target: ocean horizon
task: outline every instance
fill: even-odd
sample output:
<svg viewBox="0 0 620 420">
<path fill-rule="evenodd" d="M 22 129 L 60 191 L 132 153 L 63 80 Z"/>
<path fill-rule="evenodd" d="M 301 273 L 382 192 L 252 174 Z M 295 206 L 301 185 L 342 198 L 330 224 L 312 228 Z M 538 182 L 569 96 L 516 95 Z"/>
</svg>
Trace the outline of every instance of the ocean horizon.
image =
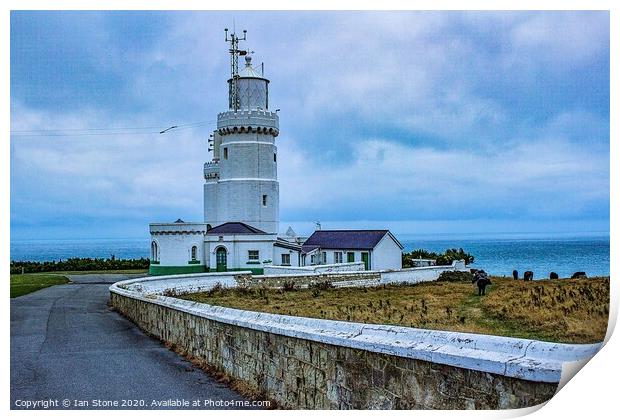
<svg viewBox="0 0 620 420">
<path fill-rule="evenodd" d="M 514 269 L 518 270 L 521 276 L 524 271 L 531 270 L 536 278 L 547 278 L 551 271 L 558 273 L 560 277 L 568 277 L 577 271 L 584 271 L 590 276 L 607 276 L 610 272 L 610 238 L 608 233 L 585 234 L 565 233 L 543 234 L 531 233 L 507 234 L 470 234 L 466 235 L 430 234 L 419 235 L 411 234 L 396 234 L 406 251 L 421 249 L 437 252 L 442 252 L 449 248 L 462 248 L 476 258 L 470 267 L 483 269 L 493 275 L 511 276 Z M 112 238 L 110 239 L 35 239 L 11 240 L 10 247 L 11 261 L 57 261 L 75 257 L 92 258 L 108 258 L 113 255 L 117 258 L 149 258 L 150 238 Z"/>
</svg>

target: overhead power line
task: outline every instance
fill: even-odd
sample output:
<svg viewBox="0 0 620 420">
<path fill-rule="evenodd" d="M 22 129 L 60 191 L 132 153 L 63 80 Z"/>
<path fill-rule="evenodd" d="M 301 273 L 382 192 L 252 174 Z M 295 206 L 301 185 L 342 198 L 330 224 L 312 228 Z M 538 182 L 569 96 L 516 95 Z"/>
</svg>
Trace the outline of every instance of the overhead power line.
<svg viewBox="0 0 620 420">
<path fill-rule="evenodd" d="M 125 135 L 138 135 L 163 134 L 172 131 L 176 131 L 195 128 L 207 125 L 213 125 L 217 122 L 207 121 L 184 124 L 179 124 L 171 126 L 167 125 L 136 127 L 106 128 L 73 128 L 51 129 L 15 130 L 10 131 L 11 136 L 32 137 L 62 137 L 85 136 L 102 136 Z"/>
</svg>

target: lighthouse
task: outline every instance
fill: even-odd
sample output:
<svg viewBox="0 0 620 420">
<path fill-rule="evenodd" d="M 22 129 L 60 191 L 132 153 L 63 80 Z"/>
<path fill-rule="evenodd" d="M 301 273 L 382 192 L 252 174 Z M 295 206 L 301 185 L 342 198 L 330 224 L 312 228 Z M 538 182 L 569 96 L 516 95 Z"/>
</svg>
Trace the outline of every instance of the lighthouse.
<svg viewBox="0 0 620 420">
<path fill-rule="evenodd" d="M 151 223 L 151 260 L 149 272 L 156 275 L 161 274 L 193 273 L 209 271 L 250 271 L 256 274 L 263 274 L 263 267 L 269 265 L 299 266 L 301 247 L 299 243 L 278 237 L 279 223 L 279 186 L 277 176 L 278 155 L 275 140 L 279 133 L 279 115 L 269 109 L 269 81 L 264 75 L 262 64 L 259 71 L 253 64 L 250 52 L 239 48 L 239 42 L 246 40 L 246 30 L 241 37 L 225 29 L 225 41 L 229 43 L 230 65 L 230 76 L 227 81 L 228 109 L 218 114 L 216 128 L 209 137 L 208 160 L 204 165 L 204 222 L 186 222 L 180 219 L 172 223 Z M 240 69 L 239 62 L 242 57 L 243 64 Z"/>
<path fill-rule="evenodd" d="M 239 50 L 238 43 L 246 37 L 238 38 L 234 33 L 225 37 L 231 43 L 231 76 L 228 80 L 228 110 L 217 115 L 217 129 L 213 132 L 209 145 L 213 158 L 204 165 L 204 220 L 209 228 L 228 222 L 240 222 L 270 234 L 278 233 L 279 201 L 279 186 L 277 178 L 277 149 L 275 141 L 279 133 L 278 114 L 269 110 L 269 80 L 253 66 L 251 57 L 247 51 Z M 242 69 L 238 70 L 238 60 L 242 55 L 245 62 Z"/>
<path fill-rule="evenodd" d="M 218 114 L 216 129 L 209 135 L 208 160 L 204 165 L 204 222 L 186 222 L 179 219 L 171 223 L 150 223 L 151 249 L 149 273 L 153 275 L 210 272 L 240 271 L 264 274 L 265 268 L 278 273 L 300 272 L 294 268 L 309 265 L 319 266 L 322 271 L 359 269 L 361 262 L 365 269 L 401 269 L 402 246 L 388 230 L 318 230 L 304 242 L 289 228 L 283 238 L 279 236 L 279 187 L 277 171 L 278 157 L 276 138 L 279 134 L 279 116 L 269 108 L 269 80 L 264 76 L 263 66 L 254 67 L 250 52 L 239 48 L 239 43 L 246 40 L 246 30 L 241 37 L 225 29 L 225 40 L 230 46 L 230 76 L 227 81 L 228 109 Z M 244 58 L 242 68 L 238 69 L 240 58 Z"/>
</svg>

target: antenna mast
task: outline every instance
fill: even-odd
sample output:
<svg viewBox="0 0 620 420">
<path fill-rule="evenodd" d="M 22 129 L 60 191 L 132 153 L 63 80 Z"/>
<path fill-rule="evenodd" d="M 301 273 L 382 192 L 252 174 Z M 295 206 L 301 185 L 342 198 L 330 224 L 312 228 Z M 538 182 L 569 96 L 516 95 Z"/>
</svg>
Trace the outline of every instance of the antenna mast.
<svg viewBox="0 0 620 420">
<path fill-rule="evenodd" d="M 238 59 L 240 55 L 243 56 L 249 53 L 245 50 L 239 50 L 239 41 L 245 41 L 247 30 L 243 30 L 243 38 L 238 37 L 234 31 L 234 29 L 229 38 L 228 28 L 225 28 L 225 41 L 230 43 L 230 47 L 229 52 L 231 56 L 231 83 L 229 95 L 230 107 L 236 112 L 239 107 L 239 103 L 238 80 L 239 76 L 238 71 Z"/>
</svg>

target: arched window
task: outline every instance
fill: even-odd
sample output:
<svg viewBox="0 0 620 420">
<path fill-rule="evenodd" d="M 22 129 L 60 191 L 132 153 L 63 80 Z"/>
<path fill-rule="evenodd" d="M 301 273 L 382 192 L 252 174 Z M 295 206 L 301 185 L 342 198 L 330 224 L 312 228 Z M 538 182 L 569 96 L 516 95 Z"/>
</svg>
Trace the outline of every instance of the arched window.
<svg viewBox="0 0 620 420">
<path fill-rule="evenodd" d="M 151 246 L 151 261 L 157 262 L 159 260 L 158 256 L 158 246 L 156 242 L 154 241 L 152 241 Z"/>
<path fill-rule="evenodd" d="M 191 251 L 191 259 L 192 261 L 196 261 L 197 259 L 197 250 L 198 252 L 197 246 L 192 246 Z"/>
</svg>

